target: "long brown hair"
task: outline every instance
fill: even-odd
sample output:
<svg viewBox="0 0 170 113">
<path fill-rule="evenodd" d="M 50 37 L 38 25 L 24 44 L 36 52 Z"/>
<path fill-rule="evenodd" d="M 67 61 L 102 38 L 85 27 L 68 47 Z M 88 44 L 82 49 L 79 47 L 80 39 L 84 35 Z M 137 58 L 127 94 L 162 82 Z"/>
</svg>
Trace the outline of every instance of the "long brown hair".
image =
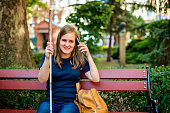
<svg viewBox="0 0 170 113">
<path fill-rule="evenodd" d="M 61 64 L 63 63 L 61 59 L 61 55 L 60 42 L 62 36 L 69 33 L 73 33 L 74 31 L 75 37 L 75 45 L 70 57 L 70 62 L 73 66 L 72 69 L 74 69 L 79 68 L 77 67 L 81 65 L 81 67 L 82 65 L 81 70 L 83 69 L 85 64 L 84 55 L 78 50 L 78 46 L 77 46 L 78 44 L 77 37 L 80 42 L 80 39 L 79 34 L 76 28 L 72 25 L 65 25 L 65 26 L 61 28 L 57 37 L 56 46 L 54 56 L 55 65 L 59 66 L 62 70 L 62 68 Z"/>
</svg>

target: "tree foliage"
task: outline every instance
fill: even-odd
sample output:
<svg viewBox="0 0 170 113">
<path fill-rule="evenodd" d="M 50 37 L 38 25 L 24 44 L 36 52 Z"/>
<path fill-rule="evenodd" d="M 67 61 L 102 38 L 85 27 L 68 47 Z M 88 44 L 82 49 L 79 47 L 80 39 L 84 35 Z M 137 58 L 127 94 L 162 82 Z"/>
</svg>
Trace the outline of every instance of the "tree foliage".
<svg viewBox="0 0 170 113">
<path fill-rule="evenodd" d="M 27 9 L 25 10 L 27 10 L 27 14 L 30 14 L 36 17 L 40 14 L 39 13 L 38 11 L 35 12 L 34 10 L 35 6 L 38 6 L 38 8 L 42 8 L 46 10 L 48 9 L 47 5 L 44 3 L 43 3 L 39 0 L 26 0 L 26 5 Z"/>
<path fill-rule="evenodd" d="M 92 45 L 96 45 L 100 38 L 102 38 L 102 34 L 105 30 L 104 29 L 107 25 L 113 12 L 112 11 L 114 7 L 113 5 L 109 6 L 108 4 L 105 4 L 100 1 L 91 1 L 93 2 L 88 2 L 85 4 L 79 5 L 75 7 L 75 12 L 70 14 L 66 19 L 67 22 L 70 23 L 74 23 L 76 27 L 77 27 L 79 31 L 82 31 L 87 32 L 81 35 L 83 41 L 85 40 L 84 37 L 88 37 L 88 39 L 87 44 L 89 45 L 89 49 L 91 49 L 91 51 L 94 47 L 92 49 Z"/>
<path fill-rule="evenodd" d="M 146 26 L 148 30 L 149 34 L 148 39 L 149 39 L 151 43 L 152 41 L 151 46 L 153 51 L 146 56 L 150 58 L 149 61 L 153 66 L 168 65 L 170 65 L 170 44 L 169 46 L 170 41 L 169 36 L 170 38 L 170 28 L 168 26 L 169 20 L 158 20 L 160 21 L 155 21 L 151 23 Z"/>
<path fill-rule="evenodd" d="M 126 8 L 124 9 L 122 8 L 122 4 L 120 0 L 103 0 L 105 3 L 114 5 L 115 6 L 113 10 L 113 12 L 114 12 L 112 16 L 114 17 L 112 19 L 111 17 L 110 24 L 108 26 L 106 31 L 109 32 L 110 37 L 111 36 L 117 37 L 118 36 L 119 38 L 119 33 L 122 29 L 121 30 L 120 24 L 121 22 L 125 22 L 126 25 L 125 26 L 126 31 L 129 31 L 133 33 L 137 33 L 141 35 L 145 33 L 142 33 L 146 30 L 142 29 L 144 30 L 138 29 L 135 28 L 139 27 L 144 24 L 144 20 L 141 17 L 137 18 L 131 14 L 133 13 L 131 12 L 126 10 Z M 112 55 L 110 55 L 112 52 L 110 44 L 109 47 L 107 57 L 107 61 L 110 61 L 110 56 Z M 111 32 L 112 30 L 112 34 Z M 111 25 L 112 24 L 114 25 Z"/>
<path fill-rule="evenodd" d="M 127 63 L 150 63 L 152 67 L 156 66 L 167 65 L 165 66 L 170 65 L 170 44 L 169 46 L 170 41 L 169 36 L 170 38 L 170 30 L 168 26 L 168 20 L 158 20 L 160 21 L 155 21 L 145 26 L 146 31 L 147 29 L 148 34 L 144 40 L 139 39 L 135 39 L 130 42 L 126 48 L 126 59 Z M 115 52 L 112 56 L 114 59 L 117 58 L 118 58 L 118 52 Z"/>
<path fill-rule="evenodd" d="M 126 0 L 122 0 L 122 4 L 131 5 L 132 5 L 132 11 L 137 10 L 141 8 L 146 8 L 146 10 L 151 10 L 156 12 L 156 11 L 160 12 L 164 11 L 164 13 L 166 13 L 168 8 L 169 8 L 169 1 L 167 0 L 157 0 L 159 1 L 155 0 L 148 0 L 145 2 L 137 2 L 135 1 L 131 2 L 127 1 L 126 3 Z"/>
<path fill-rule="evenodd" d="M 153 9 L 154 9 L 155 12 L 157 9 L 157 4 L 159 6 L 158 11 L 160 12 L 164 11 L 164 13 L 166 13 L 168 8 L 170 7 L 169 5 L 170 5 L 168 0 L 158 0 L 158 2 L 155 0 L 148 0 L 147 2 L 149 6 Z"/>
<path fill-rule="evenodd" d="M 121 22 L 125 22 L 126 24 L 125 29 L 126 27 L 126 31 L 129 31 L 133 33 L 133 32 L 140 32 L 140 30 L 138 31 L 138 29 L 144 25 L 145 25 L 145 23 L 144 19 L 140 16 L 138 18 L 132 14 L 134 12 L 130 11 L 125 10 L 127 9 L 122 9 L 121 7 L 122 5 L 120 0 L 114 0 L 113 5 L 115 6 L 113 10 L 114 14 L 113 12 L 114 19 L 113 17 L 113 22 L 114 22 L 112 30 L 115 32 L 113 33 L 119 33 L 120 31 L 119 26 Z M 105 1 L 109 1 L 107 2 L 106 3 L 110 4 L 111 0 L 103 0 Z M 107 31 L 109 31 L 109 26 L 107 27 L 108 29 Z"/>
</svg>

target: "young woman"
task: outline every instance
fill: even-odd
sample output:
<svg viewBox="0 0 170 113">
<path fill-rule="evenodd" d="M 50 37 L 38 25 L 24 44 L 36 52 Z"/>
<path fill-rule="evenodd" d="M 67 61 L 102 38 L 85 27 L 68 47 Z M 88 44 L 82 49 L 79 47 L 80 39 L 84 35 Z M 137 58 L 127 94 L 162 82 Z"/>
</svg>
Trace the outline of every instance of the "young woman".
<svg viewBox="0 0 170 113">
<path fill-rule="evenodd" d="M 76 83 L 80 81 L 81 72 L 83 72 L 85 76 L 89 79 L 94 82 L 99 82 L 100 79 L 98 71 L 91 56 L 87 46 L 83 43 L 77 41 L 80 40 L 78 33 L 78 32 L 74 26 L 70 25 L 65 25 L 60 31 L 57 38 L 55 51 L 53 51 L 53 44 L 49 42 L 47 43 L 47 47 L 46 47 L 44 56 L 42 58 L 38 75 L 38 78 L 41 83 L 43 83 L 47 82 L 47 86 L 46 97 L 43 101 L 38 110 L 37 113 L 49 113 L 50 111 L 50 96 L 49 75 L 49 54 L 53 54 L 52 57 L 52 107 L 53 113 L 79 113 L 79 109 L 78 108 L 74 103 L 74 101 L 76 97 Z M 86 55 L 87 59 L 83 56 Z"/>
</svg>

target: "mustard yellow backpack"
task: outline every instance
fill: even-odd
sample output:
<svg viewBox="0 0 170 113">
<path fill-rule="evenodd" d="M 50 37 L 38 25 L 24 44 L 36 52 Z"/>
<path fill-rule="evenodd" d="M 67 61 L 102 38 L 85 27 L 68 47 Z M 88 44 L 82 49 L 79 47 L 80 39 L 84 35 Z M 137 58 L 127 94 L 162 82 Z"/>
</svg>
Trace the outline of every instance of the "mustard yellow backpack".
<svg viewBox="0 0 170 113">
<path fill-rule="evenodd" d="M 78 107 L 80 111 L 80 113 L 108 113 L 108 109 L 106 104 L 99 94 L 95 88 L 91 88 L 90 90 L 85 90 L 81 89 L 80 91 L 80 83 L 78 83 L 76 84 L 77 90 L 77 97 L 75 101 L 75 103 Z"/>
</svg>

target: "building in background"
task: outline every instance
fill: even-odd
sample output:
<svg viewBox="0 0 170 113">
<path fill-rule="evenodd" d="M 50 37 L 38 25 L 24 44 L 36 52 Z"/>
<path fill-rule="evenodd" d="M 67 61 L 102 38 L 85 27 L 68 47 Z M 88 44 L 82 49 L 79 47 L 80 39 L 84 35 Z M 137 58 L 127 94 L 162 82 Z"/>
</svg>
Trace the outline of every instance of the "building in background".
<svg viewBox="0 0 170 113">
<path fill-rule="evenodd" d="M 36 46 L 38 51 L 36 52 L 44 52 L 44 50 L 46 47 L 49 36 L 48 33 L 49 20 L 47 19 L 44 20 L 39 23 L 40 24 L 35 25 L 34 30 L 35 36 L 37 41 L 36 42 Z M 60 32 L 61 27 L 60 27 L 56 24 L 53 22 L 52 23 L 52 40 L 54 44 L 54 46 L 57 38 L 57 37 L 59 30 Z"/>
<path fill-rule="evenodd" d="M 38 12 L 38 16 L 28 15 L 30 17 L 28 21 L 28 25 L 30 40 L 30 45 L 33 50 L 33 52 L 45 52 L 42 50 L 44 50 L 46 45 L 45 45 L 47 41 L 48 37 L 48 22 L 49 14 L 48 10 L 43 9 L 38 7 L 39 6 L 35 6 L 34 8 L 34 12 Z M 83 4 L 87 2 L 88 1 L 94 1 L 92 0 L 39 0 L 42 2 L 46 4 L 48 8 L 52 8 L 53 14 L 53 38 L 56 38 L 57 34 L 61 28 L 63 26 L 67 24 L 66 20 L 65 19 L 70 13 L 74 12 L 74 6 L 70 6 L 68 5 L 79 4 Z"/>
</svg>

